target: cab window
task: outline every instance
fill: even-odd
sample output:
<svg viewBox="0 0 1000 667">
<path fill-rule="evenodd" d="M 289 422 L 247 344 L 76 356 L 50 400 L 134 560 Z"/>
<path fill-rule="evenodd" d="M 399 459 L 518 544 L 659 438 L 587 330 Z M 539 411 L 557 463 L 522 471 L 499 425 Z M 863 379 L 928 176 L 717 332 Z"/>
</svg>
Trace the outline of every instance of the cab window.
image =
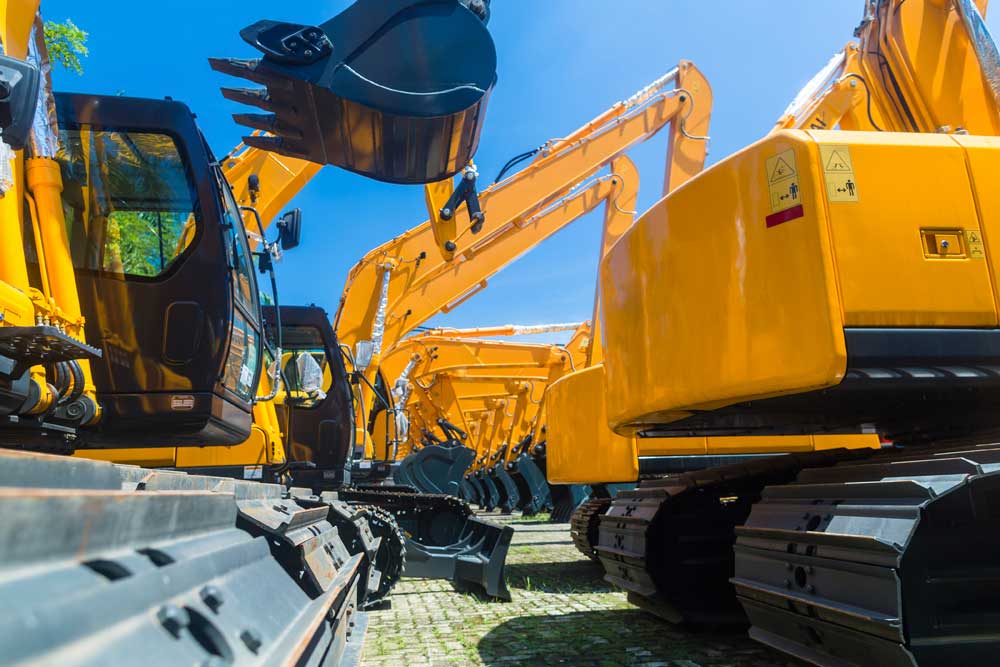
<svg viewBox="0 0 1000 667">
<path fill-rule="evenodd" d="M 162 133 L 98 129 L 85 124 L 61 129 L 58 159 L 63 181 L 62 200 L 73 262 L 76 268 L 129 278 L 152 279 L 167 273 L 179 260 L 192 242 L 198 227 L 198 211 L 196 190 L 174 138 Z"/>
</svg>

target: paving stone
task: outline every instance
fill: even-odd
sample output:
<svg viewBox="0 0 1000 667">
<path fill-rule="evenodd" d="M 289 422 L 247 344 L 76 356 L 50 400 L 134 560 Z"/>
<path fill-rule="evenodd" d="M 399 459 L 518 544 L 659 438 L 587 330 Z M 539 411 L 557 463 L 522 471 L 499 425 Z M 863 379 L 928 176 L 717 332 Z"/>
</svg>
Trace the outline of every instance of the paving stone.
<svg viewBox="0 0 1000 667">
<path fill-rule="evenodd" d="M 516 534 L 507 561 L 507 580 L 514 600 L 508 603 L 490 601 L 475 593 L 460 592 L 444 581 L 404 579 L 393 591 L 390 608 L 372 612 L 361 667 L 386 667 L 400 665 L 411 667 L 544 667 L 562 665 L 577 667 L 768 667 L 798 664 L 754 642 L 740 632 L 690 632 L 666 624 L 628 604 L 625 594 L 603 581 L 601 567 L 578 553 L 570 541 L 568 524 L 550 524 L 545 517 L 522 518 L 491 514 L 484 518 L 513 525 Z"/>
</svg>

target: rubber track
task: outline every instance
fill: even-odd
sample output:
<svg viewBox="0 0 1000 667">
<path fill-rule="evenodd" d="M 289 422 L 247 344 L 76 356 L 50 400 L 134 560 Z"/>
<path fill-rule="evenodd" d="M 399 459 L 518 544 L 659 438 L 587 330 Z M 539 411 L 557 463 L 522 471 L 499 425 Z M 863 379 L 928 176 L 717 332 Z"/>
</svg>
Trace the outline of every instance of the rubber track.
<svg viewBox="0 0 1000 667">
<path fill-rule="evenodd" d="M 376 490 L 368 489 L 343 489 L 337 492 L 339 498 L 350 503 L 376 506 L 390 513 L 395 519 L 407 537 L 427 546 L 447 546 L 473 513 L 468 503 L 454 496 L 443 494 L 431 494 Z"/>
<path fill-rule="evenodd" d="M 674 623 L 745 623 L 746 619 L 728 579 L 733 576 L 735 527 L 743 524 L 765 486 L 790 482 L 802 468 L 828 466 L 840 461 L 870 455 L 870 451 L 838 449 L 757 459 L 742 463 L 667 476 L 642 482 L 637 490 L 620 492 L 605 515 L 600 518 L 598 555 L 605 569 L 605 580 L 627 591 L 633 604 Z"/>
<path fill-rule="evenodd" d="M 597 562 L 600 560 L 596 548 L 599 542 L 599 534 L 600 518 L 611 508 L 612 498 L 595 498 L 584 503 L 575 510 L 571 518 L 571 534 L 575 547 L 585 556 Z"/>
</svg>

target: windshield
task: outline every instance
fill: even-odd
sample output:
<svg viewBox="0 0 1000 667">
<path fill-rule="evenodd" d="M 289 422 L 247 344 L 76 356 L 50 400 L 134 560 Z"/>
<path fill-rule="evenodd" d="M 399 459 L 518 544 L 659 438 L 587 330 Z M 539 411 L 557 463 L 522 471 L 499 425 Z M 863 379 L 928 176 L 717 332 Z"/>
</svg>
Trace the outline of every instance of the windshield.
<svg viewBox="0 0 1000 667">
<path fill-rule="evenodd" d="M 57 156 L 63 179 L 62 198 L 74 267 L 129 278 L 155 278 L 168 272 L 190 245 L 198 228 L 199 216 L 196 191 L 176 142 L 168 135 L 152 132 L 130 132 L 81 126 L 60 131 L 60 148 Z"/>
</svg>

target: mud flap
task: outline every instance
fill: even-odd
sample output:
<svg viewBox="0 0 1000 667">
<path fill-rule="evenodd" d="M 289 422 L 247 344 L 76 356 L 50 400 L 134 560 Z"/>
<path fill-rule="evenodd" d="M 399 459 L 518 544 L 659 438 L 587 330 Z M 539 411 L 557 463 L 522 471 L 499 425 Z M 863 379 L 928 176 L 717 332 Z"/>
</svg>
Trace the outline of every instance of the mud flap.
<svg viewBox="0 0 1000 667">
<path fill-rule="evenodd" d="M 483 589 L 488 596 L 507 601 L 511 600 L 504 573 L 505 562 L 514 531 L 511 526 L 505 526 L 473 517 L 469 517 L 455 543 L 445 546 L 427 546 L 408 539 L 404 576 L 414 578 L 442 578 L 464 585 L 472 584 Z"/>
<path fill-rule="evenodd" d="M 518 506 L 520 499 L 518 488 L 510 474 L 504 468 L 502 463 L 495 468 L 493 475 L 493 480 L 500 491 L 501 495 L 501 500 L 499 504 L 499 508 L 502 513 L 509 514 Z"/>
<path fill-rule="evenodd" d="M 396 483 L 411 486 L 425 493 L 438 493 L 461 496 L 460 486 L 466 471 L 475 459 L 475 451 L 463 446 L 452 446 L 430 445 L 410 454 L 401 460 L 393 470 L 393 478 Z"/>
<path fill-rule="evenodd" d="M 547 481 L 543 472 L 529 454 L 522 454 L 514 460 L 514 468 L 512 477 L 519 490 L 520 500 L 518 507 L 523 514 L 530 516 L 536 514 L 552 507 L 552 500 Z"/>
</svg>

